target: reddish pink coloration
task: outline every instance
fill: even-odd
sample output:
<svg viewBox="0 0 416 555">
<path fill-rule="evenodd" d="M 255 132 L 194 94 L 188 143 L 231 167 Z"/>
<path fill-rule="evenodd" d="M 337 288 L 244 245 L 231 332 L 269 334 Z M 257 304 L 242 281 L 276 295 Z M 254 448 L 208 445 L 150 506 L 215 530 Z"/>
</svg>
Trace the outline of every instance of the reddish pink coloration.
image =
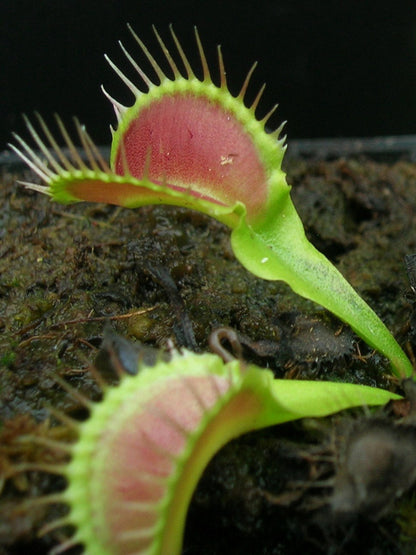
<svg viewBox="0 0 416 555">
<path fill-rule="evenodd" d="M 149 198 L 149 203 L 160 202 L 164 202 L 168 203 L 171 197 L 162 191 L 156 193 L 149 188 L 138 186 L 128 183 L 108 182 L 97 180 L 82 180 L 69 182 L 67 186 L 67 191 L 76 198 L 91 202 L 100 202 L 124 206 L 129 206 L 131 201 L 140 198 L 141 204 L 145 204 L 144 199 Z"/>
<path fill-rule="evenodd" d="M 190 434 L 201 424 L 201 418 L 230 387 L 229 378 L 210 375 L 206 376 L 190 376 L 179 380 L 173 376 L 165 381 L 162 390 L 157 382 L 153 391 L 149 391 L 147 400 L 132 409 L 131 402 L 125 408 L 121 407 L 110 430 L 106 429 L 101 446 L 111 448 L 111 452 L 103 453 L 104 469 L 105 474 L 101 481 L 102 506 L 107 508 L 106 523 L 109 528 L 109 538 L 115 539 L 124 532 L 138 530 L 154 525 L 160 517 L 160 512 L 150 505 L 160 501 L 166 493 L 166 486 L 163 481 L 175 475 L 177 463 L 174 458 L 183 453 Z M 138 548 L 137 538 L 130 543 L 126 538 L 122 553 L 136 552 Z M 120 542 L 117 542 L 114 553 L 120 553 Z M 143 538 L 143 548 L 149 544 L 149 538 Z M 139 499 L 141 504 L 150 503 L 149 507 L 133 503 Z M 154 540 L 154 534 L 151 534 L 150 541 Z"/>
<path fill-rule="evenodd" d="M 121 175 L 125 174 L 125 162 L 131 175 L 139 179 L 143 177 L 147 163 L 147 175 L 152 182 L 164 183 L 172 188 L 189 190 L 194 196 L 232 207 L 237 199 L 244 203 L 252 215 L 263 209 L 267 198 L 267 177 L 260 159 L 252 140 L 234 114 L 228 113 L 218 104 L 206 97 L 201 97 L 190 94 L 174 94 L 154 101 L 140 111 L 123 134 L 123 142 L 124 154 L 119 144 L 115 165 L 115 172 Z"/>
</svg>

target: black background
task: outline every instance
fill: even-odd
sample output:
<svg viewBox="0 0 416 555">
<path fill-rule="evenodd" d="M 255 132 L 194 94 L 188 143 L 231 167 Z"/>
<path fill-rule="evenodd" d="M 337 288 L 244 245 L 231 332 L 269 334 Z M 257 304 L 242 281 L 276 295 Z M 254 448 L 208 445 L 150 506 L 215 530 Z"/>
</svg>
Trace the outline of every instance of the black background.
<svg viewBox="0 0 416 555">
<path fill-rule="evenodd" d="M 141 59 L 126 27 L 128 21 L 153 51 L 157 51 L 151 28 L 153 22 L 168 42 L 167 24 L 172 23 L 189 57 L 196 60 L 192 26 L 197 24 L 214 73 L 216 68 L 215 45 L 221 42 L 231 91 L 237 92 L 252 62 L 260 61 L 253 80 L 258 86 L 265 80 L 268 86 L 262 103 L 263 113 L 278 101 L 280 106 L 273 123 L 288 120 L 286 131 L 288 138 L 358 136 L 416 133 L 416 1 L 356 0 L 310 0 L 206 1 L 114 0 L 2 0 L 0 7 L 0 150 L 4 148 L 12 130 L 23 131 L 20 114 L 38 110 L 49 119 L 49 114 L 57 112 L 66 120 L 77 114 L 97 143 L 104 144 L 110 141 L 108 126 L 115 121 L 110 105 L 98 87 L 103 83 L 111 95 L 131 104 L 131 98 L 102 57 L 105 52 L 122 68 L 128 67 L 117 44 L 118 38 Z"/>
</svg>

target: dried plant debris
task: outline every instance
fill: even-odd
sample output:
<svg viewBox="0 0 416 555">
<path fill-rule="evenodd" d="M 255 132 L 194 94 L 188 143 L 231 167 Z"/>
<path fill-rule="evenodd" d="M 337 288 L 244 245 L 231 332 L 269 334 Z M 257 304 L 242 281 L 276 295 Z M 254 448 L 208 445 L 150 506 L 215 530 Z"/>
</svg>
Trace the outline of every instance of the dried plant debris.
<svg viewBox="0 0 416 555">
<path fill-rule="evenodd" d="M 333 364 L 335 360 L 340 360 L 344 359 L 354 351 L 354 343 L 353 334 L 350 329 L 345 326 L 339 325 L 338 329 L 334 331 L 333 322 L 327 321 L 323 318 L 310 317 L 296 313 L 288 313 L 283 315 L 280 320 L 281 326 L 284 331 L 284 335 L 287 348 L 291 350 L 291 359 L 296 362 L 316 367 L 323 366 L 327 363 Z"/>
<path fill-rule="evenodd" d="M 389 420 L 369 418 L 360 422 L 352 428 L 340 453 L 334 483 L 333 492 L 330 499 L 330 508 L 336 522 L 347 521 L 358 516 L 364 516 L 370 520 L 377 520 L 391 511 L 396 500 L 414 485 L 416 478 L 416 427 L 412 425 L 400 424 L 392 424 Z"/>
<path fill-rule="evenodd" d="M 133 343 L 113 330 L 111 325 L 107 324 L 105 328 L 102 342 L 95 359 L 93 367 L 99 372 L 94 372 L 94 376 L 101 375 L 111 384 L 111 379 L 119 378 L 123 373 L 132 375 L 136 374 L 143 365 L 148 366 L 154 366 L 158 359 L 168 360 L 169 354 L 154 348 L 137 342 Z"/>
</svg>

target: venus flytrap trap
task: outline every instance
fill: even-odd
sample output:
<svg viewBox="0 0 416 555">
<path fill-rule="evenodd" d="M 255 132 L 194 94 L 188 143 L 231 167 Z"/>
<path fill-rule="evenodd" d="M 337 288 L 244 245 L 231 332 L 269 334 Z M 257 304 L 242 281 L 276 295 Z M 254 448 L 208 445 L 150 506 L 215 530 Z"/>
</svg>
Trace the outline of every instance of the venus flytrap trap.
<svg viewBox="0 0 416 555">
<path fill-rule="evenodd" d="M 110 166 L 103 160 L 84 128 L 76 121 L 77 132 L 87 158 L 85 163 L 60 120 L 57 125 L 70 152 L 70 158 L 64 154 L 42 119 L 38 118 L 46 143 L 27 119 L 27 126 L 40 154 L 36 153 L 21 137 L 15 136 L 19 146 L 10 145 L 44 181 L 46 185 L 25 184 L 31 188 L 50 195 L 53 200 L 63 203 L 82 201 L 105 202 L 132 208 L 152 204 L 170 204 L 192 208 L 214 217 L 232 228 L 231 242 L 236 258 L 253 274 L 268 280 L 284 280 L 297 293 L 323 306 L 345 322 L 370 345 L 390 359 L 394 373 L 400 377 L 411 376 L 413 371 L 411 363 L 386 327 L 337 270 L 306 238 L 303 226 L 290 197 L 290 190 L 281 167 L 285 149 L 283 139 L 278 139 L 281 128 L 267 134 L 265 126 L 275 107 L 260 121 L 255 114 L 264 86 L 250 106 L 245 106 L 245 97 L 254 66 L 250 70 L 238 95 L 233 97 L 228 90 L 222 55 L 218 47 L 220 83 L 214 85 L 198 34 L 196 40 L 202 65 L 202 79 L 196 76 L 172 28 L 171 32 L 182 67 L 182 73 L 159 34 L 154 31 L 170 72 L 164 72 L 138 36 L 132 31 L 133 36 L 154 69 L 154 80 L 146 74 L 120 42 L 122 50 L 144 84 L 148 92 L 143 92 L 107 58 L 112 68 L 136 97 L 134 103 L 129 109 L 104 92 L 114 106 L 118 124 L 113 134 Z"/>
<path fill-rule="evenodd" d="M 78 440 L 71 445 L 41 440 L 41 445 L 69 452 L 71 458 L 67 466 L 27 465 L 19 470 L 37 470 L 62 474 L 69 483 L 64 491 L 33 500 L 34 503 L 66 503 L 69 507 L 68 515 L 44 527 L 43 533 L 62 527 L 74 526 L 74 534 L 51 551 L 51 555 L 56 555 L 79 544 L 91 555 L 178 555 L 181 551 L 187 510 L 198 480 L 210 459 L 228 441 L 246 432 L 306 417 L 323 417 L 351 407 L 381 405 L 398 396 L 387 391 L 366 386 L 339 383 L 274 379 L 272 372 L 235 359 L 225 362 L 215 354 L 197 354 L 186 351 L 174 354 L 169 362 L 159 360 L 153 367 L 144 367 L 135 375 L 123 375 L 118 386 L 109 387 L 100 379 L 104 398 L 98 403 L 82 400 L 90 412 L 89 419 L 81 423 L 62 415 L 57 415 L 77 431 Z M 79 400 L 81 394 L 73 392 Z"/>
</svg>

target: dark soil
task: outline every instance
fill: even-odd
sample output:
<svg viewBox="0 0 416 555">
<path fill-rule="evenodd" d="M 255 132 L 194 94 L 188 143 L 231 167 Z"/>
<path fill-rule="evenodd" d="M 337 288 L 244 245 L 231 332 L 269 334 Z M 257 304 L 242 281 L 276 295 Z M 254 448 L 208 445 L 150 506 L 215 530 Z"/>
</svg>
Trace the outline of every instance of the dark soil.
<svg viewBox="0 0 416 555">
<path fill-rule="evenodd" d="M 229 243 L 229 231 L 219 223 L 200 214 L 170 207 L 151 207 L 133 211 L 110 206 L 81 204 L 67 207 L 51 203 L 48 198 L 17 185 L 15 179 L 32 180 L 33 176 L 10 169 L 3 171 L 0 193 L 0 462 L 0 554 L 44 553 L 61 539 L 56 531 L 38 539 L 39 527 L 59 513 L 60 507 L 39 507 L 14 512 L 24 500 L 63 488 L 61 480 L 41 472 L 12 473 L 12 469 L 22 462 L 52 463 L 57 461 L 56 453 L 18 439 L 26 434 L 70 440 L 72 432 L 49 417 L 48 406 L 85 418 L 82 407 L 50 378 L 56 372 L 86 396 L 97 400 L 99 391 L 88 370 L 100 346 L 106 322 L 110 321 L 114 330 L 130 340 L 161 349 L 170 338 L 178 345 L 199 351 L 207 350 L 210 331 L 221 326 L 230 326 L 239 333 L 246 360 L 271 368 L 277 377 L 337 380 L 397 389 L 387 361 L 364 344 L 350 330 L 321 308 L 294 295 L 285 284 L 263 281 L 249 274 L 234 258 Z M 189 513 L 184 552 L 190 555 L 329 553 L 402 554 L 416 551 L 416 513 L 411 490 L 376 521 L 370 511 L 359 511 L 340 523 L 331 509 L 332 479 L 353 422 L 371 416 L 355 413 L 315 422 L 300 422 L 246 435 L 228 445 L 212 460 L 198 487 Z M 412 358 L 416 340 L 415 296 L 410 287 L 403 257 L 416 253 L 416 166 L 405 161 L 384 164 L 361 158 L 328 162 L 291 160 L 287 165 L 294 200 L 313 243 L 329 257 L 382 318 Z M 394 426 L 390 410 L 384 417 Z"/>
</svg>

